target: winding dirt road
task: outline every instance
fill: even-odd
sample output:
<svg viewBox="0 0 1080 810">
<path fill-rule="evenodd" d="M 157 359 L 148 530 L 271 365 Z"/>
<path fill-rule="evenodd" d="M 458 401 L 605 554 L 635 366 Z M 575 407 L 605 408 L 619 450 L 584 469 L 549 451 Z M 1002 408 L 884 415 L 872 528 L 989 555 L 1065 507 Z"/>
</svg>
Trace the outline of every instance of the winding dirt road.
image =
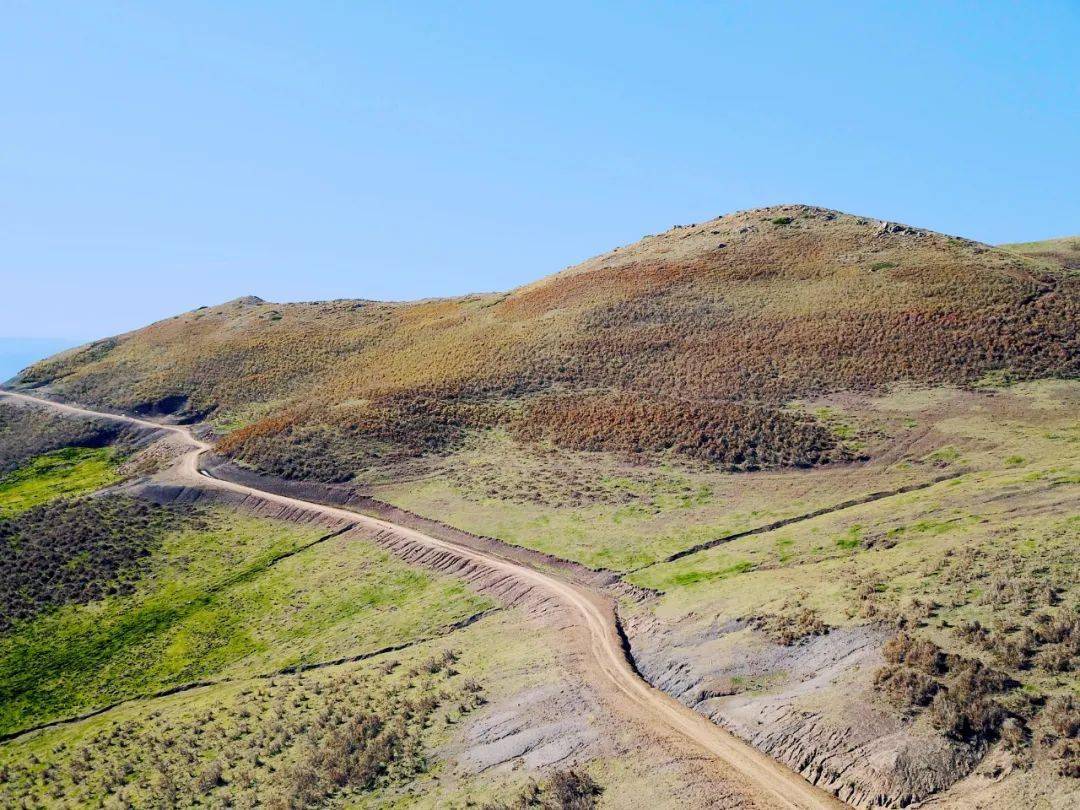
<svg viewBox="0 0 1080 810">
<path fill-rule="evenodd" d="M 197 438 L 187 427 L 92 410 L 16 392 L 0 390 L 0 396 L 48 407 L 79 417 L 104 418 L 140 427 L 164 431 L 179 436 L 193 448 L 180 459 L 179 474 L 189 484 L 215 487 L 344 520 L 378 531 L 387 531 L 432 548 L 449 551 L 461 558 L 489 568 L 546 591 L 575 613 L 589 633 L 592 669 L 598 674 L 597 686 L 615 693 L 620 707 L 649 725 L 674 731 L 726 764 L 754 797 L 771 806 L 805 808 L 837 808 L 846 806 L 808 781 L 641 679 L 626 658 L 607 598 L 556 577 L 494 554 L 436 538 L 406 527 L 344 509 L 280 495 L 211 476 L 199 467 L 199 458 L 213 446 Z"/>
</svg>

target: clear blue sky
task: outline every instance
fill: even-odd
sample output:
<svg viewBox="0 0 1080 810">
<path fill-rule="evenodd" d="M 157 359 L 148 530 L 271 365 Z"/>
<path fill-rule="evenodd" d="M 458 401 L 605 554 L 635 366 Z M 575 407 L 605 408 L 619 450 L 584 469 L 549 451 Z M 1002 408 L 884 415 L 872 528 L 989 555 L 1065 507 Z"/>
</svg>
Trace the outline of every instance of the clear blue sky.
<svg viewBox="0 0 1080 810">
<path fill-rule="evenodd" d="M 251 293 L 276 301 L 338 297 L 407 298 L 513 287 L 650 232 L 739 209 L 781 202 L 807 202 L 903 221 L 992 242 L 1034 239 L 1080 232 L 1080 2 L 1032 2 L 426 3 L 304 2 L 157 3 L 7 2 L 0 28 L 0 336 L 91 338 L 131 328 L 175 312 Z"/>
</svg>

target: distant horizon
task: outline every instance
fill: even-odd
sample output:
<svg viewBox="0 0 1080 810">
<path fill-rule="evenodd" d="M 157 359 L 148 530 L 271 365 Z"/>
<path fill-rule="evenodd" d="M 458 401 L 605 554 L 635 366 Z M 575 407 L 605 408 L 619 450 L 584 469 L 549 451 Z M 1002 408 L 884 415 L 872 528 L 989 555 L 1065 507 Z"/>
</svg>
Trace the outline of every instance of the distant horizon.
<svg viewBox="0 0 1080 810">
<path fill-rule="evenodd" d="M 84 339 L 34 337 L 0 336 L 0 383 L 6 382 L 20 371 L 37 361 L 44 359 L 57 353 L 83 344 L 95 338 Z"/>
</svg>

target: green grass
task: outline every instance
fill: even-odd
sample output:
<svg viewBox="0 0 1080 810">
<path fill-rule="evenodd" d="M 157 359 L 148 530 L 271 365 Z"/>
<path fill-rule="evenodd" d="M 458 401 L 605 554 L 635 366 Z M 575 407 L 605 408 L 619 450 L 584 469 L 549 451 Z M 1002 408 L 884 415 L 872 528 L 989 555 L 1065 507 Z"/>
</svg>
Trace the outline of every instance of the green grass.
<svg viewBox="0 0 1080 810">
<path fill-rule="evenodd" d="M 753 568 L 753 562 L 744 560 L 721 569 L 708 571 L 691 571 L 674 575 L 667 584 L 677 586 L 685 586 L 694 585 L 704 582 L 709 582 L 748 572 Z"/>
<path fill-rule="evenodd" d="M 836 545 L 840 548 L 850 550 L 858 547 L 860 543 L 863 530 L 862 525 L 856 524 L 849 527 L 845 533 L 836 539 Z"/>
<path fill-rule="evenodd" d="M 1010 416 L 1003 420 L 980 401 L 968 413 L 957 407 L 946 408 L 949 418 L 936 424 L 938 449 L 914 451 L 910 465 L 925 481 L 939 472 L 936 462 L 964 459 L 973 472 L 930 487 L 801 522 L 770 533 L 743 538 L 676 561 L 647 568 L 627 577 L 633 583 L 665 592 L 659 612 L 695 611 L 703 615 L 739 616 L 759 614 L 791 602 L 817 608 L 831 625 L 842 625 L 860 621 L 854 585 L 872 574 L 892 592 L 910 594 L 913 588 L 934 590 L 934 576 L 914 573 L 935 567 L 937 560 L 967 547 L 994 552 L 1012 532 L 1039 537 L 1065 518 L 1075 482 L 1080 480 L 1080 456 L 1068 430 L 1080 388 L 1075 382 L 1049 382 L 1018 385 L 991 400 Z M 742 561 L 752 569 L 732 577 L 731 567 Z M 902 393 L 913 409 L 924 407 L 913 394 Z M 690 587 L 709 581 L 710 587 Z M 820 471 L 813 478 L 824 481 Z M 900 409 L 898 423 L 905 418 Z"/>
<path fill-rule="evenodd" d="M 373 489 L 376 498 L 463 529 L 600 568 L 623 571 L 654 563 L 669 555 L 695 545 L 844 500 L 852 496 L 927 477 L 927 472 L 909 467 L 868 471 L 855 481 L 845 480 L 843 467 L 814 471 L 814 486 L 803 472 L 724 473 L 699 465 L 663 464 L 651 465 L 633 464 L 611 453 L 553 453 L 549 455 L 520 452 L 494 431 L 475 437 L 471 446 L 447 458 L 431 475 L 407 481 L 377 484 Z M 571 492 L 584 493 L 572 499 Z"/>
<path fill-rule="evenodd" d="M 112 483 L 120 478 L 117 472 L 118 460 L 116 452 L 109 448 L 84 448 L 70 447 L 41 455 L 0 479 L 0 517 L 16 513 L 60 497 L 72 496 L 92 491 Z"/>
<path fill-rule="evenodd" d="M 489 606 L 491 602 L 465 589 L 461 582 L 410 569 L 367 541 L 341 536 L 272 564 L 273 558 L 311 543 L 327 530 L 219 512 L 214 513 L 210 529 L 177 532 L 168 537 L 133 595 L 58 610 L 19 627 L 0 639 L 0 733 L 189 682 L 225 676 L 249 675 L 368 651 L 420 637 Z"/>
<path fill-rule="evenodd" d="M 961 453 L 955 447 L 947 446 L 928 454 L 927 459 L 931 461 L 942 462 L 952 462 L 961 458 Z"/>
</svg>

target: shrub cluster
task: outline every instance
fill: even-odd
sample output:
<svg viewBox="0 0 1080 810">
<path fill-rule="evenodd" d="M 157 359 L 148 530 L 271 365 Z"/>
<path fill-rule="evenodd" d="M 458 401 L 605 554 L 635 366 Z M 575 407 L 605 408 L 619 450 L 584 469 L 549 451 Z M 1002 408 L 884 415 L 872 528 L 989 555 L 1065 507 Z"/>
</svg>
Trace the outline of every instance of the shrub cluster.
<svg viewBox="0 0 1080 810">
<path fill-rule="evenodd" d="M 542 785 L 532 780 L 510 800 L 485 804 L 482 810 L 528 810 L 528 808 L 541 808 L 545 810 L 594 810 L 604 789 L 585 771 L 574 769 L 557 769 Z"/>
<path fill-rule="evenodd" d="M 286 412 L 233 432 L 218 443 L 217 450 L 266 472 L 287 478 L 332 482 L 349 480 L 360 470 L 446 450 L 462 440 L 466 427 L 497 423 L 498 408 L 423 395 L 383 396 L 363 404 L 334 407 L 326 405 Z"/>
<path fill-rule="evenodd" d="M 1042 714 L 1047 727 L 1039 742 L 1048 748 L 1051 757 L 1058 761 L 1059 774 L 1073 778 L 1080 778 L 1080 702 L 1074 694 L 1056 696 L 1048 702 Z"/>
<path fill-rule="evenodd" d="M 709 404 L 621 395 L 599 396 L 571 395 L 542 397 L 530 404 L 512 426 L 514 434 L 526 440 L 549 440 L 557 446 L 578 450 L 604 450 L 634 453 L 669 451 L 734 470 L 752 470 L 780 466 L 809 466 L 848 456 L 831 433 L 818 423 L 776 410 L 730 402 Z"/>
<path fill-rule="evenodd" d="M 338 668 L 326 673 L 278 677 L 255 682 L 236 697 L 176 716 L 152 712 L 145 718 L 113 723 L 72 746 L 58 745 L 44 761 L 35 756 L 21 759 L 0 770 L 0 804 L 6 807 L 42 805 L 144 807 L 212 806 L 261 807 L 283 810 L 318 807 L 406 780 L 427 768 L 422 734 L 440 712 L 468 713 L 484 701 L 478 686 L 472 681 L 457 683 L 441 654 L 433 668 L 426 662 L 404 679 L 389 676 L 390 666 L 379 672 Z"/>
<path fill-rule="evenodd" d="M 113 495 L 51 502 L 0 520 L 0 630 L 6 630 L 15 622 L 29 619 L 46 609 L 69 603 L 86 603 L 114 593 L 127 593 L 132 589 L 139 562 L 157 547 L 164 533 L 195 519 L 192 514 L 122 496 Z"/>
<path fill-rule="evenodd" d="M 809 637 L 826 635 L 831 629 L 814 609 L 804 607 L 799 609 L 791 610 L 776 614 L 769 614 L 750 617 L 746 620 L 750 627 L 763 633 L 776 642 L 785 646 L 791 646 Z"/>
<path fill-rule="evenodd" d="M 886 663 L 875 675 L 875 684 L 894 705 L 907 709 L 918 710 L 926 707 L 931 723 L 950 736 L 963 741 L 980 742 L 995 738 L 1006 714 L 993 698 L 1013 685 L 1005 676 L 985 666 L 981 661 L 946 653 L 932 642 L 901 632 L 887 642 L 883 650 Z"/>
</svg>

